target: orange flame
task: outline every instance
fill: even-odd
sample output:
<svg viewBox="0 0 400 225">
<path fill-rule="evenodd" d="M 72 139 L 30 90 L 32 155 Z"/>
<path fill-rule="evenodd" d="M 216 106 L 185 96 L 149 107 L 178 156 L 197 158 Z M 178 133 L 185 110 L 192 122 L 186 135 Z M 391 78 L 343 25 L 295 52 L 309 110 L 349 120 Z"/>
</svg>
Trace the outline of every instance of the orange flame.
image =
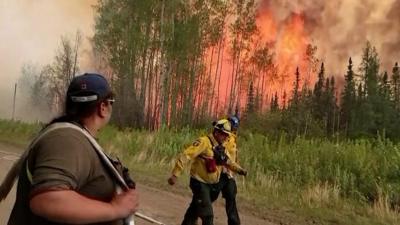
<svg viewBox="0 0 400 225">
<path fill-rule="evenodd" d="M 257 92 L 262 95 L 264 110 L 269 104 L 270 98 L 277 91 L 282 104 L 282 96 L 285 91 L 287 95 L 287 102 L 290 98 L 290 91 L 293 87 L 293 82 L 295 78 L 296 67 L 299 67 L 302 83 L 308 78 L 309 64 L 306 58 L 307 47 L 310 43 L 310 39 L 305 28 L 305 23 L 304 16 L 300 13 L 292 13 L 284 21 L 279 21 L 274 15 L 268 7 L 260 7 L 256 20 L 256 22 L 262 42 L 266 43 L 270 46 L 270 50 L 274 55 L 275 74 L 269 71 L 267 78 L 260 83 L 261 76 L 256 76 L 253 82 L 256 88 L 255 93 L 262 85 L 264 81 L 264 93 Z M 229 41 L 226 37 L 225 44 L 224 57 L 222 61 L 221 74 L 221 81 L 219 91 L 219 105 L 226 104 L 229 96 L 229 88 L 232 82 L 232 61 L 229 54 Z M 240 108 L 244 108 L 246 101 L 246 93 L 241 93 L 240 100 Z"/>
<path fill-rule="evenodd" d="M 292 89 L 295 76 L 296 66 L 300 69 L 302 84 L 306 80 L 311 79 L 308 77 L 309 65 L 306 58 L 307 47 L 310 43 L 310 39 L 305 28 L 304 14 L 294 13 L 290 14 L 284 21 L 278 22 L 269 8 L 261 7 L 259 10 L 256 23 L 263 41 L 267 43 L 272 43 L 272 50 L 274 54 L 274 63 L 277 70 L 275 75 L 269 74 L 271 76 L 278 76 L 269 78 L 278 82 L 268 82 L 267 92 L 265 97 L 269 96 L 271 97 L 276 91 L 282 100 L 283 92 L 287 93 L 289 99 L 290 97 L 290 90 Z"/>
<path fill-rule="evenodd" d="M 304 21 L 303 16 L 297 14 L 293 14 L 284 25 L 277 43 L 275 51 L 276 51 L 276 59 L 280 69 L 285 69 L 288 67 L 294 71 L 296 66 L 298 66 L 304 70 L 306 66 L 305 57 L 306 52 L 309 39 L 305 31 L 304 26 Z"/>
<path fill-rule="evenodd" d="M 275 42 L 277 38 L 278 30 L 277 24 L 274 18 L 273 17 L 272 13 L 269 9 L 265 8 L 259 10 L 256 22 L 257 27 L 258 27 L 263 40 L 263 41 L 268 43 Z"/>
</svg>

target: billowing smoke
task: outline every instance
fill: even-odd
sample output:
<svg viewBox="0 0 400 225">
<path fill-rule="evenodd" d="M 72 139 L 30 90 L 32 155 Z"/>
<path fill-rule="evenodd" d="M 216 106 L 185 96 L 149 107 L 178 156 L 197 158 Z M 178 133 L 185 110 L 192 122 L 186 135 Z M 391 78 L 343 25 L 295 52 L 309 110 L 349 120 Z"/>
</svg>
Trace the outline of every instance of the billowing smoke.
<svg viewBox="0 0 400 225">
<path fill-rule="evenodd" d="M 368 39 L 377 48 L 382 64 L 382 69 L 390 71 L 395 62 L 400 60 L 400 0 L 337 0 L 333 1 L 311 0 L 257 0 L 266 15 L 259 17 L 265 20 L 257 23 L 264 26 L 264 34 L 269 35 L 265 40 L 277 42 L 277 48 L 285 48 L 277 53 L 277 58 L 292 62 L 293 53 L 305 50 L 303 42 L 309 42 L 318 46 L 317 57 L 324 61 L 327 68 L 327 73 L 342 76 L 346 70 L 347 59 L 351 56 L 356 66 L 360 63 L 362 49 Z M 88 63 L 90 48 L 87 43 L 87 38 L 93 36 L 94 12 L 92 6 L 96 4 L 96 0 L 0 0 L 0 75 L 0 118 L 10 118 L 12 110 L 12 99 L 14 85 L 21 73 L 21 69 L 24 63 L 31 63 L 40 67 L 51 62 L 60 43 L 60 36 L 65 35 L 74 35 L 77 30 L 81 31 L 85 45 L 81 47 L 80 66 L 82 70 L 91 69 Z M 17 107 L 25 103 L 21 97 L 17 95 Z M 17 117 L 23 117 L 21 110 L 17 110 Z"/>
<path fill-rule="evenodd" d="M 55 54 L 56 50 L 60 44 L 61 36 L 65 35 L 73 37 L 78 29 L 82 33 L 83 45 L 81 49 L 81 68 L 85 69 L 84 55 L 88 48 L 87 38 L 93 35 L 94 13 L 92 5 L 96 4 L 97 0 L 56 0 L 0 0 L 0 7 L 0 103 L 0 118 L 10 118 L 12 113 L 12 102 L 14 86 L 21 74 L 21 69 L 24 64 L 28 63 L 40 66 L 51 63 Z M 34 119 L 38 118 L 28 110 L 22 110 L 21 106 L 26 105 L 26 97 L 19 92 L 17 94 L 17 106 L 16 117 L 19 119 Z M 29 113 L 32 118 L 26 118 Z"/>
<path fill-rule="evenodd" d="M 267 8 L 273 15 L 278 24 L 283 23 L 294 14 L 302 15 L 304 19 L 304 25 L 309 34 L 310 41 L 318 47 L 317 56 L 324 61 L 327 68 L 328 73 L 339 75 L 343 75 L 346 70 L 347 58 L 353 57 L 355 64 L 358 65 L 362 54 L 362 49 L 368 39 L 377 49 L 382 63 L 382 70 L 391 70 L 395 62 L 400 60 L 400 0 L 385 0 L 381 1 L 371 0 L 337 0 L 333 1 L 301 0 L 294 1 L 290 0 L 259 0 L 260 8 Z"/>
</svg>

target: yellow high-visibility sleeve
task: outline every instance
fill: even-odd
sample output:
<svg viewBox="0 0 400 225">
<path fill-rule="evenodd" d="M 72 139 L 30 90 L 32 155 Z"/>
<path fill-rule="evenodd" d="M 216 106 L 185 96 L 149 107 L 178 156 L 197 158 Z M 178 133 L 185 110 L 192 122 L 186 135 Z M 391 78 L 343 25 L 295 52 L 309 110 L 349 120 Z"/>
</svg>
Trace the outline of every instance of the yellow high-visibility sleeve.
<svg viewBox="0 0 400 225">
<path fill-rule="evenodd" d="M 207 144 L 204 140 L 204 138 L 200 138 L 195 141 L 180 154 L 176 160 L 176 162 L 174 168 L 172 172 L 173 175 L 179 177 L 182 172 L 184 168 L 189 162 L 193 160 L 203 152 L 207 149 L 208 145 Z"/>
</svg>

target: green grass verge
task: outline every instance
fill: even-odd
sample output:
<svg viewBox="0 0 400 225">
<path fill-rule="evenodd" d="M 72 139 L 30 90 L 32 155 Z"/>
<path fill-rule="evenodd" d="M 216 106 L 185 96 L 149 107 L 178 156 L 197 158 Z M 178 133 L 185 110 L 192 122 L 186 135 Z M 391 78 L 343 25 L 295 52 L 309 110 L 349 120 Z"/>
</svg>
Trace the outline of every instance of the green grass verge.
<svg viewBox="0 0 400 225">
<path fill-rule="evenodd" d="M 293 141 L 288 141 L 283 134 L 277 141 L 259 134 L 243 132 L 239 134 L 238 144 L 240 151 L 241 164 L 249 170 L 249 176 L 245 178 L 238 177 L 239 199 L 242 209 L 253 212 L 257 215 L 282 224 L 400 224 L 400 218 L 396 208 L 400 201 L 400 146 L 387 140 L 361 140 L 336 143 L 321 139 L 309 140 L 299 138 Z M 187 145 L 206 131 L 193 130 L 187 129 L 176 131 L 164 129 L 154 132 L 127 129 L 119 130 L 112 126 L 107 126 L 99 135 L 100 142 L 110 154 L 118 155 L 131 169 L 136 180 L 163 189 L 173 191 L 180 194 L 190 195 L 187 185 L 188 181 L 187 175 L 180 178 L 178 186 L 173 189 L 165 184 L 174 162 L 175 157 Z M 2 120 L 0 124 L 0 141 L 24 146 L 32 136 L 40 129 L 40 125 L 20 123 Z"/>
</svg>

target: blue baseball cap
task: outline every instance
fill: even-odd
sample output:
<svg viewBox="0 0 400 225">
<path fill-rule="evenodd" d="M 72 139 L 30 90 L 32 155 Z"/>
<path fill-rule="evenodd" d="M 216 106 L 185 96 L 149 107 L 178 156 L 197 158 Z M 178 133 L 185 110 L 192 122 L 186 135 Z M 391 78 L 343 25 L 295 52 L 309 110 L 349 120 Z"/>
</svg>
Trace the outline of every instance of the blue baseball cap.
<svg viewBox="0 0 400 225">
<path fill-rule="evenodd" d="M 102 75 L 94 73 L 85 73 L 85 74 L 74 77 L 71 82 L 68 88 L 67 92 L 67 96 L 72 102 L 79 103 L 91 102 L 107 98 L 111 94 L 112 96 L 112 91 L 108 82 Z"/>
</svg>

